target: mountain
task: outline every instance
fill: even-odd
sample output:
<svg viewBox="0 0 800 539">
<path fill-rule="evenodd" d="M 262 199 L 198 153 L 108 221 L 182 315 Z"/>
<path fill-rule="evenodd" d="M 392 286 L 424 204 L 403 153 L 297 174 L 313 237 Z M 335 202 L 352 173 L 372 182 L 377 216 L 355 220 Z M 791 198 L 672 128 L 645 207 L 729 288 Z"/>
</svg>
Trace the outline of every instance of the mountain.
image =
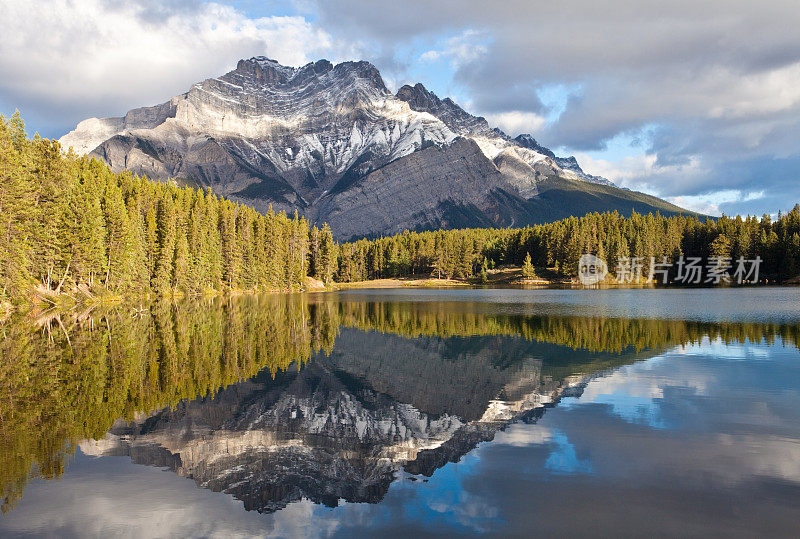
<svg viewBox="0 0 800 539">
<path fill-rule="evenodd" d="M 239 61 L 235 71 L 195 84 L 189 91 L 159 105 L 131 110 L 123 118 L 87 119 L 59 140 L 63 146 L 101 158 L 116 171 L 126 169 L 160 180 L 174 178 L 189 185 L 209 187 L 216 192 L 265 212 L 270 205 L 277 210 L 298 211 L 316 223 L 329 222 L 338 240 L 415 230 L 475 226 L 520 226 L 603 210 L 678 213 L 683 209 L 651 196 L 615 187 L 610 181 L 584 173 L 574 157 L 560 158 L 526 134 L 514 139 L 489 125 L 484 118 L 470 115 L 449 98 L 441 99 L 420 84 L 401 87 L 395 95 L 387 89 L 376 67 L 365 61 L 335 64 L 324 59 L 298 68 L 284 66 L 263 56 Z"/>
</svg>

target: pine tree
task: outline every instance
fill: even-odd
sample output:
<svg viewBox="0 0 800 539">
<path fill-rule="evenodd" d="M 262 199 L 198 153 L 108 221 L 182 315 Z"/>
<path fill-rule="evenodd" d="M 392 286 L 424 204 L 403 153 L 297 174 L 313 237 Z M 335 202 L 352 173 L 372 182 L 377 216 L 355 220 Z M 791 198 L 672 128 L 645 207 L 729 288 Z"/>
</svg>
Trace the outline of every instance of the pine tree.
<svg viewBox="0 0 800 539">
<path fill-rule="evenodd" d="M 526 256 L 522 265 L 522 274 L 524 278 L 528 279 L 532 279 L 536 278 L 534 267 L 533 268 L 531 257 L 529 253 L 526 253 Z"/>
<path fill-rule="evenodd" d="M 487 261 L 484 257 L 484 259 L 481 264 L 480 272 L 479 277 L 479 281 L 482 283 L 487 283 L 488 281 L 488 266 Z"/>
<path fill-rule="evenodd" d="M 320 268 L 317 276 L 327 285 L 331 283 L 334 274 L 336 270 L 337 254 L 337 246 L 333 238 L 332 232 L 329 226 L 325 223 L 322 229 L 319 233 L 319 264 Z"/>
<path fill-rule="evenodd" d="M 175 251 L 176 231 L 174 216 L 174 203 L 171 193 L 165 190 L 158 204 L 158 255 L 152 281 L 152 287 L 158 294 L 163 295 L 171 293 L 172 287 L 173 268 Z"/>
<path fill-rule="evenodd" d="M 30 273 L 32 250 L 28 238 L 30 222 L 38 216 L 32 211 L 35 195 L 34 186 L 25 173 L 27 167 L 24 142 L 26 137 L 24 125 L 18 110 L 8 122 L 0 115 L 0 282 L 0 303 L 6 299 L 16 302 L 24 299 L 31 278 Z"/>
<path fill-rule="evenodd" d="M 105 247 L 106 235 L 106 228 L 97 185 L 89 179 L 92 170 L 79 170 L 81 181 L 75 182 L 66 196 L 66 210 L 62 218 L 61 234 L 62 256 L 67 262 L 65 276 L 70 277 L 76 285 L 84 285 L 91 288 L 97 276 L 105 276 L 108 258 Z"/>
<path fill-rule="evenodd" d="M 113 289 L 128 287 L 138 276 L 134 275 L 135 265 L 133 258 L 135 254 L 134 247 L 134 231 L 130 223 L 120 188 L 115 179 L 109 178 L 106 185 L 103 201 L 103 206 L 107 228 L 106 244 L 107 248 L 107 260 L 106 273 L 104 282 L 107 289 L 110 285 Z"/>
<path fill-rule="evenodd" d="M 319 233 L 319 229 L 312 227 L 309 232 L 309 273 L 317 279 L 321 279 L 320 246 Z"/>
<path fill-rule="evenodd" d="M 731 258 L 731 243 L 728 237 L 721 232 L 710 245 L 709 254 L 712 257 L 727 258 Z"/>
<path fill-rule="evenodd" d="M 173 287 L 173 294 L 177 293 L 186 294 L 190 292 L 193 288 L 190 272 L 190 257 L 188 241 L 185 231 L 179 230 L 177 236 L 175 247 L 173 265 L 173 275 L 172 279 Z"/>
<path fill-rule="evenodd" d="M 223 273 L 223 279 L 228 289 L 236 289 L 239 285 L 239 274 L 241 267 L 241 253 L 236 236 L 236 215 L 238 208 L 232 203 L 224 200 L 221 205 L 221 214 L 220 219 L 222 247 Z"/>
</svg>

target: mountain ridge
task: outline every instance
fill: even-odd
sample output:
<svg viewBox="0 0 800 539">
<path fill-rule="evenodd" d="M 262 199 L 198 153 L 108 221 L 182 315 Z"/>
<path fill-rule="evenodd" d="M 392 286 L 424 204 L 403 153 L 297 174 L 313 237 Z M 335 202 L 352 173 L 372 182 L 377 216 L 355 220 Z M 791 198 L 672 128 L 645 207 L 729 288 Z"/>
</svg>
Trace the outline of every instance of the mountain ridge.
<svg viewBox="0 0 800 539">
<path fill-rule="evenodd" d="M 449 98 L 442 99 L 419 83 L 400 87 L 394 94 L 387 88 L 377 68 L 366 61 L 334 63 L 322 59 L 299 67 L 286 67 L 264 56 L 240 60 L 232 72 L 194 84 L 187 92 L 158 105 L 130 110 L 124 117 L 85 120 L 61 139 L 62 146 L 103 159 L 116 171 L 126 169 L 159 180 L 175 179 L 190 185 L 204 187 L 264 212 L 270 207 L 289 212 L 297 210 L 315 223 L 329 222 L 338 240 L 433 228 L 470 225 L 516 226 L 554 220 L 544 212 L 528 210 L 529 205 L 539 206 L 540 184 L 558 182 L 578 182 L 591 194 L 599 184 L 612 189 L 620 203 L 611 208 L 599 201 L 591 210 L 684 212 L 681 208 L 652 197 L 643 200 L 615 187 L 609 180 L 584 173 L 574 157 L 560 158 L 526 134 L 513 139 L 478 116 L 471 115 Z M 469 206 L 472 218 L 453 220 L 448 209 Z M 571 214 L 572 201 L 564 199 L 565 214 Z"/>
</svg>

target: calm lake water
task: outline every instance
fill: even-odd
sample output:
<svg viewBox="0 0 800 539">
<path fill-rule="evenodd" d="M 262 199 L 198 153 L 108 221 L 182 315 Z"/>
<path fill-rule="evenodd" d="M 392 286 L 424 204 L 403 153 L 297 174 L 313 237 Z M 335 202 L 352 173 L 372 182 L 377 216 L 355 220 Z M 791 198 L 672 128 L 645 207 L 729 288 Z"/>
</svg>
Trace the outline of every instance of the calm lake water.
<svg viewBox="0 0 800 539">
<path fill-rule="evenodd" d="M 800 520 L 800 288 L 755 288 L 732 290 L 367 290 L 333 293 L 247 297 L 159 306 L 135 315 L 124 308 L 0 323 L 0 536 L 400 536 L 489 534 L 499 536 L 798 536 Z"/>
</svg>

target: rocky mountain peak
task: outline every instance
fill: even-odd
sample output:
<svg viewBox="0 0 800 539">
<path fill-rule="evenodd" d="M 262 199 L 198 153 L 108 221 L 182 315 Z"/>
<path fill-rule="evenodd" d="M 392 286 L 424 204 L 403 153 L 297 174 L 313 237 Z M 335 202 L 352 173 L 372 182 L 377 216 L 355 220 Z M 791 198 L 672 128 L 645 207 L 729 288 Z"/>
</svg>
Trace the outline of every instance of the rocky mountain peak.
<svg viewBox="0 0 800 539">
<path fill-rule="evenodd" d="M 348 61 L 336 65 L 334 69 L 343 72 L 353 73 L 358 78 L 369 82 L 375 88 L 384 92 L 389 93 L 379 71 L 374 65 L 367 61 Z"/>
<path fill-rule="evenodd" d="M 580 170 L 580 168 L 576 158 L 573 156 L 563 158 L 559 158 L 560 167 L 565 168 L 572 170 Z"/>
<path fill-rule="evenodd" d="M 524 133 L 517 136 L 514 140 L 522 147 L 530 149 L 547 156 L 551 158 L 555 158 L 555 154 L 547 148 L 541 145 L 528 133 Z"/>
<path fill-rule="evenodd" d="M 298 68 L 283 65 L 272 59 L 262 56 L 257 56 L 249 59 L 243 59 L 238 62 L 236 69 L 219 78 L 225 82 L 244 87 L 261 87 L 274 88 L 306 86 L 313 83 L 324 81 L 324 85 L 329 86 L 340 84 L 342 91 L 347 89 L 347 81 L 360 80 L 368 86 L 382 93 L 389 93 L 377 68 L 367 61 L 353 61 L 343 62 L 335 65 L 325 59 L 312 62 Z"/>
<path fill-rule="evenodd" d="M 261 85 L 273 85 L 286 84 L 294 75 L 297 69 L 281 65 L 276 61 L 263 56 L 258 56 L 246 60 L 243 59 L 238 62 L 235 70 L 225 77 L 229 77 L 234 74 L 238 75 Z"/>
<path fill-rule="evenodd" d="M 413 111 L 430 113 L 444 123 L 455 133 L 463 135 L 483 135 L 492 130 L 483 117 L 476 117 L 466 112 L 450 98 L 441 99 L 434 93 L 428 90 L 420 82 L 413 86 L 405 85 L 400 88 L 395 97 L 407 103 Z"/>
<path fill-rule="evenodd" d="M 408 103 L 412 110 L 428 112 L 442 106 L 442 101 L 434 93 L 427 90 L 423 84 L 418 83 L 413 86 L 407 84 L 401 87 L 396 93 L 396 97 Z"/>
</svg>

